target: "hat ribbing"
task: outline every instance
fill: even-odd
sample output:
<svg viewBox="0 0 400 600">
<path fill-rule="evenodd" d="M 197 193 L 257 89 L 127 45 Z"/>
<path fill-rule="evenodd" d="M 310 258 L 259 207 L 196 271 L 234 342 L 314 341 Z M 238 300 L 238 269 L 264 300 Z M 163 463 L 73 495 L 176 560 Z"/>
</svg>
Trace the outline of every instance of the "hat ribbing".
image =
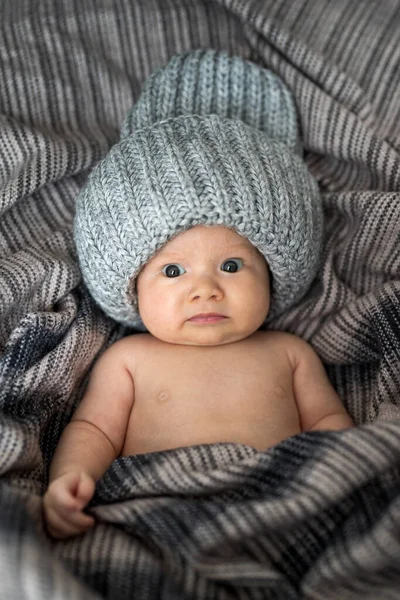
<svg viewBox="0 0 400 600">
<path fill-rule="evenodd" d="M 182 115 L 206 115 L 215 114 L 222 118 L 237 119 L 253 128 L 263 131 L 270 137 L 283 142 L 294 151 L 301 153 L 294 103 L 290 93 L 281 80 L 273 73 L 239 57 L 212 50 L 196 50 L 185 54 L 174 56 L 167 65 L 156 70 L 145 83 L 138 100 L 126 117 L 121 130 L 121 139 L 129 136 L 136 130 L 150 126 L 160 121 Z"/>
<path fill-rule="evenodd" d="M 294 105 L 287 89 L 277 76 L 240 58 L 214 51 L 195 51 L 172 59 L 166 67 L 155 72 L 145 85 L 137 103 L 127 117 L 123 126 L 121 139 L 93 171 L 77 202 L 75 237 L 83 276 L 91 294 L 110 316 L 128 325 L 141 328 L 134 282 L 141 268 L 168 240 L 195 225 L 224 225 L 244 236 L 265 256 L 275 282 L 269 317 L 282 312 L 303 296 L 315 275 L 318 264 L 322 235 L 322 210 L 317 185 L 301 158 Z"/>
</svg>

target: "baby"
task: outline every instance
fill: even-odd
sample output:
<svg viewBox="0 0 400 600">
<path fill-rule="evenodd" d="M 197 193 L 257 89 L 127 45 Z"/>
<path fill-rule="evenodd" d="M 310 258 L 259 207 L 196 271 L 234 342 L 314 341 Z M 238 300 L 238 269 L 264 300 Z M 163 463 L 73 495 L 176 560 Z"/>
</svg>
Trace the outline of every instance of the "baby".
<svg viewBox="0 0 400 600">
<path fill-rule="evenodd" d="M 95 484 L 116 457 L 158 451 L 196 444 L 230 442 L 250 445 L 262 451 L 301 431 L 351 428 L 352 421 L 330 383 L 320 360 L 309 344 L 294 335 L 265 329 L 265 322 L 301 299 L 317 272 L 322 238 L 322 210 L 317 186 L 300 157 L 294 107 L 289 92 L 274 74 L 241 59 L 212 51 L 197 51 L 173 58 L 167 66 L 154 73 L 124 125 L 122 139 L 93 171 L 78 201 L 74 233 L 84 280 L 96 300 L 110 316 L 139 330 L 112 345 L 95 364 L 85 395 L 61 437 L 50 468 L 50 483 L 42 503 L 49 533 L 60 538 L 81 534 L 94 524 L 94 518 L 83 511 L 94 494 Z M 245 88 L 236 83 L 246 80 Z"/>
</svg>

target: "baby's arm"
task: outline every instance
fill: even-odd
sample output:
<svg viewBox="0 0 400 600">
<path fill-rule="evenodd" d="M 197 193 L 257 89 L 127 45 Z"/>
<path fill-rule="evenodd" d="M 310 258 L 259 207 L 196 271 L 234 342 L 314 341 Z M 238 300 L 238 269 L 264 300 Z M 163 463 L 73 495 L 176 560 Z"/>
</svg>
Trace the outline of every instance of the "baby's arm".
<svg viewBox="0 0 400 600">
<path fill-rule="evenodd" d="M 294 392 L 299 414 L 302 431 L 319 430 L 338 430 L 352 427 L 354 424 L 329 380 L 323 365 L 316 353 L 309 344 L 299 338 L 292 337 L 289 353 L 294 371 Z"/>
<path fill-rule="evenodd" d="M 43 500 L 44 513 L 49 533 L 55 537 L 61 538 L 79 534 L 85 531 L 94 524 L 94 518 L 82 512 L 93 495 L 96 481 L 103 475 L 112 461 L 120 455 L 124 442 L 126 430 L 134 400 L 134 386 L 132 377 L 127 366 L 128 360 L 127 342 L 125 338 L 110 347 L 100 358 L 94 366 L 87 391 L 71 420 L 63 432 L 55 452 L 50 470 L 50 483 Z"/>
</svg>

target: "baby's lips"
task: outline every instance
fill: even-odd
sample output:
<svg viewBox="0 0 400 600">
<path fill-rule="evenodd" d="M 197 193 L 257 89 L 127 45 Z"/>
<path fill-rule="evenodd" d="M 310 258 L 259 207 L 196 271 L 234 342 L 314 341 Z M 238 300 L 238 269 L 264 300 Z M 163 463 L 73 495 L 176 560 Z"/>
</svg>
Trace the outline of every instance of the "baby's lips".
<svg viewBox="0 0 400 600">
<path fill-rule="evenodd" d="M 206 312 L 202 313 L 198 313 L 189 318 L 188 321 L 204 320 L 211 319 L 209 320 L 216 319 L 222 319 L 227 318 L 225 314 L 214 312 Z"/>
</svg>

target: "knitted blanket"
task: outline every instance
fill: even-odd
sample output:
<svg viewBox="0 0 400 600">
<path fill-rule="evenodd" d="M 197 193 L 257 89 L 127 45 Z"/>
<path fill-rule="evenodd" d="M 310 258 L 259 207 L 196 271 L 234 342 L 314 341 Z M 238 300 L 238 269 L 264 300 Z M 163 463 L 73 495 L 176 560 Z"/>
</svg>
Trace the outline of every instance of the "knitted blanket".
<svg viewBox="0 0 400 600">
<path fill-rule="evenodd" d="M 8 599 L 234 599 L 391 599 L 399 597 L 400 568 L 400 5 L 376 0 L 158 0 L 15 0 L 0 4 L 0 598 Z M 289 330 L 307 339 L 321 356 L 336 389 L 358 426 L 347 431 L 304 433 L 288 439 L 265 452 L 237 444 L 202 445 L 116 460 L 99 483 L 90 509 L 97 517 L 97 525 L 86 535 L 66 541 L 53 541 L 45 534 L 40 501 L 47 484 L 48 468 L 59 437 L 83 393 L 92 363 L 105 348 L 130 331 L 106 318 L 82 286 L 72 235 L 75 198 L 90 170 L 117 139 L 123 118 L 136 99 L 145 78 L 174 54 L 194 48 L 224 49 L 272 69 L 287 83 L 295 98 L 307 163 L 323 191 L 325 230 L 323 263 L 311 291 L 301 303 L 271 324 L 273 328 Z"/>
</svg>

